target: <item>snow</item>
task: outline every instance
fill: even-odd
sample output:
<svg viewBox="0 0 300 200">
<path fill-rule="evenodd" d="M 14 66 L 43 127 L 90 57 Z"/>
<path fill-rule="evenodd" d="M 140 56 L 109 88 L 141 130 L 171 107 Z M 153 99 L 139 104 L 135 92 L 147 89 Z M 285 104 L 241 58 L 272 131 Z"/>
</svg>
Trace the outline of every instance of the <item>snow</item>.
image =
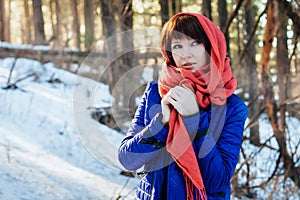
<svg viewBox="0 0 300 200">
<path fill-rule="evenodd" d="M 117 160 L 117 149 L 124 135 L 117 132 L 99 123 L 91 118 L 89 107 L 105 107 L 111 104 L 112 99 L 107 86 L 55 67 L 52 63 L 42 64 L 33 60 L 18 58 L 15 64 L 10 84 L 34 72 L 31 77 L 17 83 L 18 89 L 2 89 L 6 86 L 11 67 L 14 62 L 14 58 L 0 59 L 0 87 L 0 115 L 0 200 L 27 199 L 117 199 L 120 195 L 121 199 L 132 199 L 135 192 L 134 189 L 137 185 L 138 177 L 131 178 L 120 175 L 122 168 Z M 52 83 L 48 82 L 52 78 L 61 81 Z M 76 91 L 83 92 L 76 97 Z"/>
</svg>

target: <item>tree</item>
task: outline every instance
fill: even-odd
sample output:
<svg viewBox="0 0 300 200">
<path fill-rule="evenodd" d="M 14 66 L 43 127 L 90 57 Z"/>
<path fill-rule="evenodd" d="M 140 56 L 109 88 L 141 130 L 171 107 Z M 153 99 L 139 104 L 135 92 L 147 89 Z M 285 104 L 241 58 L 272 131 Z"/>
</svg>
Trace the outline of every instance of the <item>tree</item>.
<svg viewBox="0 0 300 200">
<path fill-rule="evenodd" d="M 203 4 L 202 9 L 203 9 L 202 11 L 203 15 L 210 19 L 211 21 L 212 19 L 212 13 L 211 0 L 203 0 Z"/>
<path fill-rule="evenodd" d="M 39 45 L 43 45 L 46 44 L 45 37 L 44 24 L 44 20 L 42 10 L 42 1 L 40 0 L 32 0 L 33 12 L 34 25 L 35 37 L 35 44 Z"/>
<path fill-rule="evenodd" d="M 225 30 L 224 29 L 226 26 L 228 15 L 227 8 L 227 4 L 225 0 L 218 0 L 218 7 L 219 25 L 221 30 Z M 226 32 L 224 33 L 226 41 L 227 49 L 228 56 L 230 56 L 230 45 L 229 36 L 229 32 Z"/>
<path fill-rule="evenodd" d="M 244 58 L 242 62 L 242 66 L 246 67 L 246 75 L 245 79 L 249 82 L 247 86 L 246 90 L 249 94 L 249 100 L 252 102 L 249 106 L 249 117 L 252 124 L 250 128 L 250 143 L 256 145 L 260 145 L 259 134 L 259 120 L 258 122 L 259 107 L 258 97 L 259 93 L 258 82 L 257 64 L 255 56 L 256 56 L 256 46 L 255 48 L 256 39 L 253 35 L 249 34 L 247 39 L 248 42 L 244 50 Z M 253 5 L 252 0 L 248 0 L 245 4 L 245 31 L 248 33 L 252 33 L 255 27 L 254 18 Z"/>
<path fill-rule="evenodd" d="M 115 80 L 113 75 L 114 73 L 114 69 L 113 65 L 115 65 L 115 59 L 117 55 L 117 40 L 115 39 L 110 39 L 117 31 L 117 26 L 114 14 L 115 14 L 114 6 L 113 5 L 113 1 L 107 0 L 103 0 L 99 2 L 101 11 L 102 27 L 103 36 L 103 40 L 105 40 L 103 48 L 103 50 L 105 53 L 108 61 L 106 62 L 110 65 L 108 75 L 107 73 L 108 79 L 107 77 L 110 88 L 111 92 L 113 87 L 114 89 L 115 84 Z"/>
<path fill-rule="evenodd" d="M 84 34 L 85 42 L 85 46 L 88 50 L 89 49 L 91 48 L 93 44 L 95 39 L 94 36 L 94 1 L 92 0 L 84 0 L 84 12 L 85 30 L 85 36 Z"/>
<path fill-rule="evenodd" d="M 283 6 L 279 4 L 278 7 L 279 13 L 278 11 L 278 16 L 277 23 L 278 21 L 277 43 L 277 55 L 276 59 L 277 73 L 277 81 L 279 97 L 280 113 L 280 119 L 279 123 L 280 127 L 279 127 L 282 131 L 287 128 L 286 127 L 286 123 L 285 118 L 286 107 L 284 104 L 287 98 L 287 80 L 289 72 L 289 59 L 288 52 L 287 39 L 288 41 L 287 34 L 287 16 L 285 15 Z"/>
<path fill-rule="evenodd" d="M 32 18 L 30 14 L 28 0 L 25 0 L 23 1 L 24 5 L 24 15 L 25 13 L 24 21 L 25 19 L 24 24 L 24 34 L 25 38 L 24 42 L 27 43 L 31 43 L 32 41 L 32 36 L 31 32 L 32 24 Z"/>
<path fill-rule="evenodd" d="M 55 8 L 56 24 L 53 26 L 55 27 L 54 36 L 56 38 L 55 41 L 55 45 L 58 49 L 62 49 L 64 47 L 62 39 L 62 30 L 61 13 L 60 6 L 61 8 L 60 1 L 58 0 L 54 0 L 53 5 L 54 3 Z"/>
<path fill-rule="evenodd" d="M 5 0 L 0 0 L 0 40 L 8 42 L 10 42 L 10 13 L 11 7 L 10 0 L 6 3 Z M 8 5 L 8 9 L 7 7 Z"/>
<path fill-rule="evenodd" d="M 169 14 L 169 6 L 168 1 L 164 0 L 159 0 L 160 8 L 161 6 L 160 12 L 162 24 L 160 25 L 162 26 L 168 21 L 170 17 Z"/>
<path fill-rule="evenodd" d="M 56 6 L 54 1 L 56 0 L 50 0 L 49 2 L 50 18 L 52 31 L 52 35 L 49 41 L 49 43 L 56 40 L 56 31 L 57 33 L 56 28 L 57 28 L 56 23 L 57 25 L 56 20 Z"/>
<path fill-rule="evenodd" d="M 127 84 L 122 84 L 122 98 L 121 96 L 122 101 L 121 105 L 123 105 L 124 114 L 122 114 L 123 118 L 127 120 L 127 121 L 131 121 L 135 111 L 136 107 L 135 103 L 135 99 L 138 94 L 136 92 L 139 86 L 142 71 L 137 68 L 135 68 L 138 63 L 136 55 L 135 56 L 134 42 L 133 19 L 132 0 L 122 0 L 121 6 L 119 9 L 121 10 L 120 15 L 120 22 L 122 33 L 121 32 L 122 48 L 123 52 L 125 52 L 121 57 L 119 63 L 120 67 L 121 75 L 125 75 L 127 79 Z M 130 69 L 134 69 L 134 73 L 130 73 Z"/>
<path fill-rule="evenodd" d="M 169 0 L 169 5 L 171 5 L 171 12 L 168 12 L 172 15 L 173 15 L 179 12 L 181 12 L 182 8 L 182 0 L 171 0 L 171 3 Z"/>
<path fill-rule="evenodd" d="M 6 25 L 5 22 L 5 4 L 4 0 L 0 0 L 0 40 L 2 41 L 6 41 L 5 32 Z"/>
<path fill-rule="evenodd" d="M 73 32 L 74 36 L 73 38 L 75 39 L 75 43 L 76 49 L 77 47 L 80 51 L 81 42 L 80 25 L 78 12 L 77 8 L 77 4 L 78 0 L 72 0 L 71 6 L 72 6 L 73 22 Z"/>
</svg>

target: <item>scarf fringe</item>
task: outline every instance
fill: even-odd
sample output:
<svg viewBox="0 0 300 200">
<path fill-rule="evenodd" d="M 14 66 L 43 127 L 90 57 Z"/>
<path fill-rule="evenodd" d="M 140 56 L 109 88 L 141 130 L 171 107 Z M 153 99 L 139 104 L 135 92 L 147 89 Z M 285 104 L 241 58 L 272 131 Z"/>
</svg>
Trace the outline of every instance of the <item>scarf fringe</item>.
<svg viewBox="0 0 300 200">
<path fill-rule="evenodd" d="M 194 186 L 192 182 L 186 174 L 184 174 L 184 177 L 186 185 L 187 198 L 185 199 L 190 200 L 207 200 L 207 196 L 206 191 L 204 186 L 202 189 L 198 189 L 198 188 Z"/>
</svg>

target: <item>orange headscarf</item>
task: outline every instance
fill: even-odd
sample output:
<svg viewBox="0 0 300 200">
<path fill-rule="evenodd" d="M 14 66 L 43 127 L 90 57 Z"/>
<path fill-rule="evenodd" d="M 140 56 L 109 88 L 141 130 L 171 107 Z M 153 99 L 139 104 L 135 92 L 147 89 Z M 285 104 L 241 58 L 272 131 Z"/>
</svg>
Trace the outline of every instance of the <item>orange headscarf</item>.
<svg viewBox="0 0 300 200">
<path fill-rule="evenodd" d="M 226 42 L 223 34 L 218 27 L 205 17 L 199 14 L 193 13 L 179 13 L 174 16 L 183 15 L 188 15 L 195 16 L 198 20 L 206 34 L 211 44 L 210 61 L 209 65 L 202 67 L 196 72 L 193 73 L 189 70 L 181 69 L 171 65 L 165 50 L 162 49 L 162 53 L 166 60 L 166 64 L 163 65 L 162 74 L 159 80 L 159 91 L 162 98 L 165 96 L 170 89 L 178 85 L 184 85 L 189 87 L 195 94 L 200 108 L 205 109 L 212 103 L 216 105 L 222 105 L 226 103 L 226 98 L 232 94 L 236 88 L 236 80 L 232 75 L 229 59 L 226 55 Z M 198 163 L 191 141 L 189 134 L 183 122 L 181 117 L 175 109 L 172 109 L 169 124 L 169 130 L 167 140 L 167 150 L 172 156 L 178 165 L 182 170 L 186 182 L 187 194 L 187 199 L 193 199 L 193 185 L 197 188 L 202 199 L 207 199 L 204 185 Z"/>
</svg>

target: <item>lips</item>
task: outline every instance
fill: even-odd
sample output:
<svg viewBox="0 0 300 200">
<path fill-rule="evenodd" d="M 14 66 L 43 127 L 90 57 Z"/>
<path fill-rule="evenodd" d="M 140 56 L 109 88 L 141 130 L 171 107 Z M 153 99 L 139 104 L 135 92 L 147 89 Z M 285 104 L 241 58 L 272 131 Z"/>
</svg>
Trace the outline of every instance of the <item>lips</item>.
<svg viewBox="0 0 300 200">
<path fill-rule="evenodd" d="M 195 68 L 196 63 L 186 62 L 188 63 L 184 63 L 182 66 L 182 68 L 188 69 L 192 69 Z"/>
</svg>

